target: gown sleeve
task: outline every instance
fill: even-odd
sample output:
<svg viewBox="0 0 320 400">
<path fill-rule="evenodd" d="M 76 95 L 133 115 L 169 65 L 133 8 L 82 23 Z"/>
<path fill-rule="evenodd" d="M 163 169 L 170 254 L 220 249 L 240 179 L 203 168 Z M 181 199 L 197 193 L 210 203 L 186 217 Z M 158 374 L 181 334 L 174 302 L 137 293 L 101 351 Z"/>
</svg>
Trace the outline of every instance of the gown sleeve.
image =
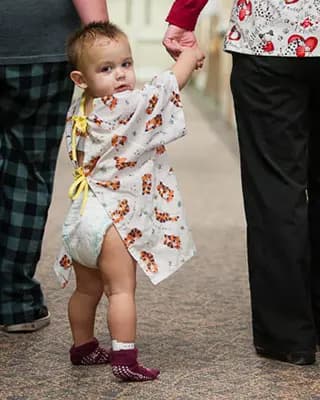
<svg viewBox="0 0 320 400">
<path fill-rule="evenodd" d="M 161 145 L 165 145 L 185 135 L 186 133 L 184 112 L 182 106 L 178 84 L 175 76 L 172 71 L 167 71 L 153 78 L 153 80 L 142 89 L 143 107 L 140 107 L 139 136 L 137 140 L 140 146 L 150 150 Z"/>
</svg>

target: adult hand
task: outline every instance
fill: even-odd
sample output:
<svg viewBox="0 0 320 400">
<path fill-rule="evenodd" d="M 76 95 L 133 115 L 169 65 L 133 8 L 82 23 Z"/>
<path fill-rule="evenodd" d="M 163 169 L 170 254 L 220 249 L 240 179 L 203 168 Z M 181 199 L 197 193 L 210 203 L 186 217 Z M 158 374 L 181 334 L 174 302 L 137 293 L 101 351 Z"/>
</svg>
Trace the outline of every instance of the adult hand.
<svg viewBox="0 0 320 400">
<path fill-rule="evenodd" d="M 162 42 L 169 54 L 176 60 L 185 47 L 197 48 L 197 50 L 201 55 L 197 64 L 197 69 L 202 67 L 205 56 L 203 52 L 200 49 L 193 31 L 189 31 L 174 25 L 169 25 L 164 37 L 163 42 Z"/>
</svg>

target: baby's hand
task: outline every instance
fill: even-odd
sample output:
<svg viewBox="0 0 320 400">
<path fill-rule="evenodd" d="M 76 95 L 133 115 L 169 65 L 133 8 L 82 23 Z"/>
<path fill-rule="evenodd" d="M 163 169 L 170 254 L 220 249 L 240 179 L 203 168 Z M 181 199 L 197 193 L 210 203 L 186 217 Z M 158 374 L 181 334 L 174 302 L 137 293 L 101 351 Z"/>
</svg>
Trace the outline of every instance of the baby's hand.
<svg viewBox="0 0 320 400">
<path fill-rule="evenodd" d="M 191 76 L 193 71 L 198 69 L 202 67 L 204 59 L 205 58 L 204 54 L 197 45 L 189 46 L 181 46 L 177 43 L 178 49 L 180 52 L 176 62 L 172 69 L 177 79 L 180 89 L 182 89 L 188 81 Z"/>
<path fill-rule="evenodd" d="M 198 46 L 199 45 L 196 45 L 192 47 L 181 47 L 181 53 L 189 53 L 191 57 L 192 56 L 193 56 L 195 60 L 195 69 L 197 70 L 203 67 L 204 59 L 205 59 L 205 55 Z"/>
</svg>

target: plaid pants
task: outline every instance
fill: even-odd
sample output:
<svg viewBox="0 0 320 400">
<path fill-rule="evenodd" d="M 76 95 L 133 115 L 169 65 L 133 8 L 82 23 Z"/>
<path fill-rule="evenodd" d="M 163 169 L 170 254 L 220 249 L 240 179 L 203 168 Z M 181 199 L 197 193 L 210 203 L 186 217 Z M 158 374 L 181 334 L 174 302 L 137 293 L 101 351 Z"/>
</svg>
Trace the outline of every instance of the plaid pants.
<svg viewBox="0 0 320 400">
<path fill-rule="evenodd" d="M 44 302 L 40 285 L 34 278 L 37 263 L 40 257 L 41 245 L 49 206 L 51 199 L 57 155 L 64 128 L 66 114 L 73 92 L 73 85 L 68 76 L 68 68 L 66 62 L 25 65 L 0 65 L 0 173 L 1 185 L 0 208 L 0 324 L 10 324 L 28 322 L 35 319 Z"/>
</svg>

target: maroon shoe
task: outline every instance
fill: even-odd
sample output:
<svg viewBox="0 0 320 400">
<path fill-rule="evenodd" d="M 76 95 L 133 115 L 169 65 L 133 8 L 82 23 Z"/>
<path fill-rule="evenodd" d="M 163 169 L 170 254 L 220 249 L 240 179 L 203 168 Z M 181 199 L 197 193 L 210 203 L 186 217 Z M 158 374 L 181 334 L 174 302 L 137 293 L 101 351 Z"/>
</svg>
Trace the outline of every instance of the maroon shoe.
<svg viewBox="0 0 320 400">
<path fill-rule="evenodd" d="M 141 365 L 137 363 L 138 350 L 136 349 L 129 350 L 111 351 L 111 359 L 112 371 L 115 376 L 120 379 L 124 381 L 137 381 L 137 382 L 153 380 L 157 378 L 160 372 L 158 369 L 152 369 L 146 368 Z"/>
<path fill-rule="evenodd" d="M 110 362 L 110 352 L 104 348 L 99 346 L 98 340 L 95 337 L 92 341 L 76 347 L 73 345 L 69 351 L 71 363 L 74 365 L 91 365 L 106 364 Z"/>
</svg>

